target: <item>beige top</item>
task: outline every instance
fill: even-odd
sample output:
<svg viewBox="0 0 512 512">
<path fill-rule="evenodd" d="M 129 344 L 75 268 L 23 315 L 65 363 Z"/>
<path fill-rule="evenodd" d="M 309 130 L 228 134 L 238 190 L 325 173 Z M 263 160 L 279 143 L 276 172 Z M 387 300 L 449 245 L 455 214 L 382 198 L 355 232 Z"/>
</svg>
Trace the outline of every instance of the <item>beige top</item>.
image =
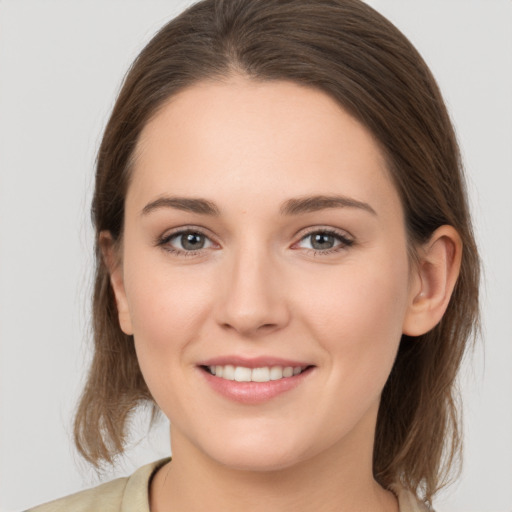
<svg viewBox="0 0 512 512">
<path fill-rule="evenodd" d="M 82 491 L 60 499 L 29 509 L 27 512 L 149 512 L 149 485 L 152 477 L 160 467 L 169 461 L 168 458 L 151 463 L 140 468 L 131 476 L 117 479 L 87 490 Z M 402 489 L 392 488 L 398 499 L 400 512 L 427 512 L 427 508 L 418 502 L 411 493 Z"/>
</svg>

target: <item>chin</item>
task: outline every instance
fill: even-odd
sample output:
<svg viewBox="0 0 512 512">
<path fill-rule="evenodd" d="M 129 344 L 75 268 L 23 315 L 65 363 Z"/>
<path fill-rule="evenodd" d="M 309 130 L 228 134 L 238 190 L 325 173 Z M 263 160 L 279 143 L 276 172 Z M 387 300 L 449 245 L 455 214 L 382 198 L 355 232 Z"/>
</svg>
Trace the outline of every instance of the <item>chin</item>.
<svg viewBox="0 0 512 512">
<path fill-rule="evenodd" d="M 227 454 L 223 454 L 221 458 L 218 462 L 231 469 L 239 471 L 256 472 L 270 472 L 284 470 L 289 468 L 300 462 L 295 454 L 286 455 L 282 454 L 276 454 L 265 451 L 258 450 L 258 451 L 234 454 L 231 456 Z"/>
<path fill-rule="evenodd" d="M 289 441 L 285 444 L 278 439 L 264 440 L 259 439 L 259 442 L 246 436 L 238 441 L 231 438 L 228 444 L 217 444 L 209 449 L 204 450 L 210 457 L 218 463 L 228 468 L 241 471 L 264 472 L 277 471 L 289 468 L 301 462 L 304 457 L 301 457 L 302 452 L 299 447 Z"/>
</svg>

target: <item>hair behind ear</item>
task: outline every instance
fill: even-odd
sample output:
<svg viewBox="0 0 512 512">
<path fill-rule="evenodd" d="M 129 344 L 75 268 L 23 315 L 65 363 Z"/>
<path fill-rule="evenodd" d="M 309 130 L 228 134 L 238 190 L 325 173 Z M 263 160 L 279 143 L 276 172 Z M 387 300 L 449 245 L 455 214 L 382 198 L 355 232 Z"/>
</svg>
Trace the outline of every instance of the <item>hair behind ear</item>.
<svg viewBox="0 0 512 512">
<path fill-rule="evenodd" d="M 462 414 L 462 404 L 455 381 L 459 367 L 470 342 L 475 340 L 479 330 L 478 285 L 480 273 L 479 259 L 472 237 L 464 236 L 467 244 L 463 245 L 460 235 L 452 226 L 440 226 L 420 249 L 415 259 L 418 284 L 413 300 L 411 317 L 401 340 L 396 360 L 382 394 L 377 423 L 374 452 L 374 477 L 385 486 L 397 479 L 404 487 L 415 491 L 420 490 L 426 503 L 431 503 L 433 494 L 459 476 L 462 462 L 462 439 L 460 429 Z M 427 480 L 421 473 L 430 475 Z"/>
<path fill-rule="evenodd" d="M 97 254 L 97 277 L 94 291 L 93 308 L 94 353 L 92 362 L 88 372 L 86 385 L 83 390 L 75 413 L 74 430 L 74 440 L 79 453 L 98 469 L 102 461 L 112 464 L 116 456 L 123 452 L 127 435 L 126 428 L 128 418 L 139 404 L 147 403 L 151 405 L 151 419 L 155 419 L 159 411 L 153 400 L 144 380 L 139 367 L 132 336 L 123 333 L 119 327 L 118 314 L 114 295 L 110 280 L 110 275 L 102 254 Z"/>
</svg>

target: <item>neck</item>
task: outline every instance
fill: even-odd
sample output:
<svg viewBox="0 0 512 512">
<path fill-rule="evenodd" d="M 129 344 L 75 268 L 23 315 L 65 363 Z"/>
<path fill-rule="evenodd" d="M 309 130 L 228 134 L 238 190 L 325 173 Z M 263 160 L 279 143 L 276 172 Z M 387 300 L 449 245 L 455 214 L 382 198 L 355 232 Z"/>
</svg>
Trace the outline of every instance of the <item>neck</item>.
<svg viewBox="0 0 512 512">
<path fill-rule="evenodd" d="M 243 510 L 247 512 L 297 512 L 351 512 L 360 511 L 398 512 L 398 505 L 395 496 L 378 485 L 372 475 L 372 456 L 373 444 L 352 439 L 331 447 L 319 454 L 285 468 L 269 471 L 239 470 L 220 464 L 192 445 L 179 432 L 173 430 L 173 460 L 161 469 L 154 478 L 150 490 L 151 512 L 167 512 L 185 510 L 192 512 L 208 510 L 212 512 L 229 512 Z M 367 447 L 360 450 L 357 446 Z"/>
</svg>

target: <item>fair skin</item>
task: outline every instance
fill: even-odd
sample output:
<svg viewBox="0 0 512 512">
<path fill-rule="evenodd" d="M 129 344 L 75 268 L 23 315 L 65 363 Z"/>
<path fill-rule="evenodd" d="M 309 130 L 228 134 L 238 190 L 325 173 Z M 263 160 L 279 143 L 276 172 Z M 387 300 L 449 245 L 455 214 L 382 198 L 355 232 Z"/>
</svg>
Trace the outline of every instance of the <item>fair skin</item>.
<svg viewBox="0 0 512 512">
<path fill-rule="evenodd" d="M 402 334 L 419 335 L 434 327 L 444 313 L 459 270 L 461 246 L 457 233 L 447 225 L 439 228 L 425 246 L 418 248 L 419 263 L 409 262 L 402 207 L 380 149 L 368 131 L 323 92 L 287 82 L 257 82 L 238 76 L 221 81 L 202 82 L 172 97 L 142 131 L 125 206 L 125 223 L 121 247 L 115 246 L 107 232 L 100 238 L 109 267 L 123 332 L 133 335 L 141 370 L 155 400 L 170 420 L 173 460 L 157 472 L 150 489 L 151 511 L 347 511 L 398 511 L 397 499 L 374 480 L 372 472 L 373 439 L 381 391 L 391 370 Z M 237 382 L 211 373 L 230 364 L 242 367 L 240 375 L 259 367 L 299 367 L 299 373 L 271 382 Z"/>
</svg>

